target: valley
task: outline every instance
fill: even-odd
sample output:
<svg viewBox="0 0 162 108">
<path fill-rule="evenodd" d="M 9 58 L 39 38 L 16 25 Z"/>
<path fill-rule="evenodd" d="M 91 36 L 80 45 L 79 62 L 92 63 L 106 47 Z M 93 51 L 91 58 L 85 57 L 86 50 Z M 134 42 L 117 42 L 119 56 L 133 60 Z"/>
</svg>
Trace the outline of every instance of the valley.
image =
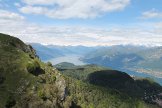
<svg viewBox="0 0 162 108">
<path fill-rule="evenodd" d="M 162 63 L 161 58 L 162 56 L 161 47 L 156 47 L 136 46 L 129 45 L 123 46 L 124 45 L 111 46 L 98 46 L 94 47 L 76 46 L 51 46 L 49 45 L 45 46 L 38 44 L 30 44 L 37 49 L 35 50 L 39 52 L 42 50 L 41 46 L 45 49 L 51 48 L 50 49 L 52 55 L 53 52 L 62 54 L 58 57 L 56 56 L 46 60 L 42 59 L 42 60 L 46 62 L 50 61 L 53 65 L 63 62 L 68 62 L 77 65 L 94 64 L 106 67 L 110 67 L 110 68 L 126 72 L 127 73 L 132 76 L 143 77 L 149 77 L 156 81 L 157 82 L 162 85 L 162 66 L 161 68 Z M 38 54 L 41 58 L 45 57 L 43 55 L 38 53 Z M 43 51 L 43 53 L 47 53 L 45 52 Z"/>
</svg>

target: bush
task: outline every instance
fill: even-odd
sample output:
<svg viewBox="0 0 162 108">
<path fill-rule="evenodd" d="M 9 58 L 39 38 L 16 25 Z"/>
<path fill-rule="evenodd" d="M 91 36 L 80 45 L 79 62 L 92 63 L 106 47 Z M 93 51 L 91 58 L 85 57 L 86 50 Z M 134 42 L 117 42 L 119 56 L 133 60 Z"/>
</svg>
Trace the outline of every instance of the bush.
<svg viewBox="0 0 162 108">
<path fill-rule="evenodd" d="M 54 74 L 51 78 L 51 82 L 55 82 L 56 80 L 56 76 Z"/>
<path fill-rule="evenodd" d="M 13 98 L 14 97 L 9 96 L 6 103 L 5 107 L 8 108 L 13 108 L 11 107 L 15 106 L 16 102 Z"/>
<path fill-rule="evenodd" d="M 38 91 L 38 97 L 43 98 L 41 99 L 46 100 L 47 99 L 44 91 L 43 90 L 39 90 L 41 91 Z"/>
<path fill-rule="evenodd" d="M 4 84 L 3 83 L 5 79 L 4 77 L 0 76 L 0 84 Z"/>
<path fill-rule="evenodd" d="M 51 62 L 47 62 L 47 65 L 51 67 L 53 67 L 52 63 Z"/>
<path fill-rule="evenodd" d="M 40 66 L 40 65 L 37 60 L 35 60 L 32 62 L 27 64 L 27 69 L 29 73 L 31 73 L 35 75 L 39 75 L 39 70 L 41 69 Z"/>
</svg>

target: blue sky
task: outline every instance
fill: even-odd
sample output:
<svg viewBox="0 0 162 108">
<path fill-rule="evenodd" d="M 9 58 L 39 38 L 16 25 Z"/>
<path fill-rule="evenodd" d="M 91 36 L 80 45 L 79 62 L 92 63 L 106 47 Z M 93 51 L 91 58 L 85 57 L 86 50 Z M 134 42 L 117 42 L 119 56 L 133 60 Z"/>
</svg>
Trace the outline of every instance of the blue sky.
<svg viewBox="0 0 162 108">
<path fill-rule="evenodd" d="M 4 28 L 0 28 L 0 32 L 10 34 L 15 36 L 21 39 L 26 42 L 35 42 L 45 44 L 70 45 L 85 45 L 89 46 L 102 45 L 133 44 L 138 45 L 161 45 L 162 41 L 162 6 L 161 8 L 162 0 L 11 0 L 0 0 L 0 24 Z"/>
</svg>

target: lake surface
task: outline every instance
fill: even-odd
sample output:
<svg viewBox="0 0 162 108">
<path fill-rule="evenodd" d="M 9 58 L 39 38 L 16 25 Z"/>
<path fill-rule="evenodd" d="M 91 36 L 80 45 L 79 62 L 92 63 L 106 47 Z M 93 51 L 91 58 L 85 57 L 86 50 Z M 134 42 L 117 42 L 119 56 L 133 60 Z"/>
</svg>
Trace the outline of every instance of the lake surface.
<svg viewBox="0 0 162 108">
<path fill-rule="evenodd" d="M 83 65 L 87 64 L 85 63 L 78 58 L 82 57 L 83 56 L 77 55 L 67 55 L 65 56 L 64 56 L 56 58 L 49 60 L 53 65 L 63 62 L 67 62 L 72 63 L 76 65 Z"/>
<path fill-rule="evenodd" d="M 67 55 L 65 56 L 64 56 L 56 58 L 49 60 L 53 65 L 63 62 L 67 62 L 72 63 L 76 65 L 84 65 L 88 63 L 85 63 L 78 58 L 82 57 L 83 56 L 77 55 Z M 161 85 L 162 85 L 162 78 L 158 78 L 148 74 L 144 73 L 135 72 L 127 70 L 123 70 L 119 69 L 118 70 L 128 73 L 127 74 L 139 77 L 144 77 L 142 78 L 149 77 L 153 79 Z"/>
</svg>

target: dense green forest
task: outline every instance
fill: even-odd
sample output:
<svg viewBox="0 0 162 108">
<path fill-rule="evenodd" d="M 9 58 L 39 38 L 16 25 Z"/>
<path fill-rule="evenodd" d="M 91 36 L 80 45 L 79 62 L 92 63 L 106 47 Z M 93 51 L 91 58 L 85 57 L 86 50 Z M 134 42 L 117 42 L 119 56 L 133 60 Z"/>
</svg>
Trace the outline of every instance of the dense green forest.
<svg viewBox="0 0 162 108">
<path fill-rule="evenodd" d="M 67 99 L 72 100 L 72 108 L 155 108 L 158 106 L 151 104 L 147 104 L 143 101 L 137 98 L 133 98 L 116 90 L 112 89 L 107 89 L 103 87 L 97 86 L 74 79 L 70 77 L 66 77 L 68 92 L 68 94 Z"/>
</svg>

